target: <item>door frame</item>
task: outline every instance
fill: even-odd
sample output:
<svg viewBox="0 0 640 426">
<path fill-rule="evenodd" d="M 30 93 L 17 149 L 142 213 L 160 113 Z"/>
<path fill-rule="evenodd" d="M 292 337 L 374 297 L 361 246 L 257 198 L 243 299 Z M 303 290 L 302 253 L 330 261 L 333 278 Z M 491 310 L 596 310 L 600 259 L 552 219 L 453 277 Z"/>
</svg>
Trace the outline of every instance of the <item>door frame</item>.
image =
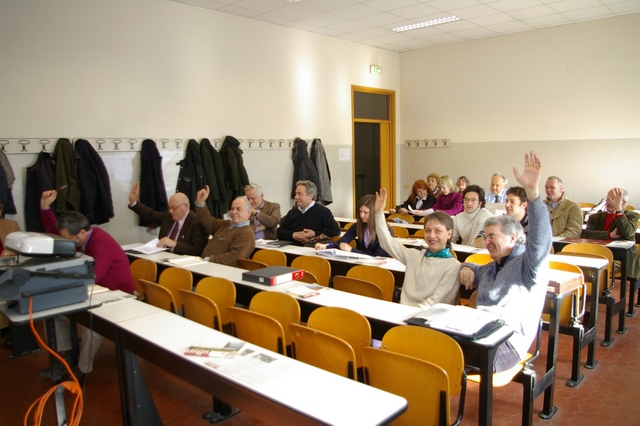
<svg viewBox="0 0 640 426">
<path fill-rule="evenodd" d="M 396 91 L 362 86 L 351 85 L 352 114 L 352 192 L 354 196 L 353 204 L 354 218 L 357 214 L 357 206 L 355 182 L 355 123 L 380 123 L 380 183 L 387 191 L 387 199 L 385 207 L 386 210 L 395 207 L 396 179 L 396 138 L 395 134 L 396 122 L 395 115 L 396 95 Z M 369 93 L 389 96 L 388 114 L 389 120 L 360 119 L 355 118 L 355 92 Z"/>
</svg>

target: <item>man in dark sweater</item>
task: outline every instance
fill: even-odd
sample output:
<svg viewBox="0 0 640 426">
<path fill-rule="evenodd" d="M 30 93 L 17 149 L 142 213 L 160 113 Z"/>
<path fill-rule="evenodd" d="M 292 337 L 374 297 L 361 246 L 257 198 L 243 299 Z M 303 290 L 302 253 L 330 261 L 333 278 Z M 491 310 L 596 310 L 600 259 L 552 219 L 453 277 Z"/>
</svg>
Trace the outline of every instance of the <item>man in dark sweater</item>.
<svg viewBox="0 0 640 426">
<path fill-rule="evenodd" d="M 296 204 L 281 221 L 277 233 L 279 240 L 285 240 L 292 241 L 300 245 L 312 245 L 323 240 L 327 240 L 332 237 L 340 234 L 340 229 L 331 211 L 324 206 L 314 201 L 317 195 L 317 187 L 313 182 L 304 180 L 296 182 L 295 198 Z"/>
</svg>

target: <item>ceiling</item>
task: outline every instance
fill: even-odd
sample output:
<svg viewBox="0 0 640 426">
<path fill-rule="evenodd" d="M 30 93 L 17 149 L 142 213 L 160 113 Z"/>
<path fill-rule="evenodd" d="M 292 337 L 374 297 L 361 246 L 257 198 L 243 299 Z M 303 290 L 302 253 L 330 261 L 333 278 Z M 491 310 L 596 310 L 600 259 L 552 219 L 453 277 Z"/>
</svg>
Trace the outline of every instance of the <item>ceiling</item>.
<svg viewBox="0 0 640 426">
<path fill-rule="evenodd" d="M 635 13 L 640 13 L 640 0 L 306 0 L 293 4 L 285 0 L 169 0 L 176 2 L 209 9 L 329 36 L 396 52 L 400 52 L 469 40 L 489 37 Z M 400 33 L 393 32 L 390 28 L 445 17 L 450 15 L 458 16 L 462 20 Z"/>
</svg>

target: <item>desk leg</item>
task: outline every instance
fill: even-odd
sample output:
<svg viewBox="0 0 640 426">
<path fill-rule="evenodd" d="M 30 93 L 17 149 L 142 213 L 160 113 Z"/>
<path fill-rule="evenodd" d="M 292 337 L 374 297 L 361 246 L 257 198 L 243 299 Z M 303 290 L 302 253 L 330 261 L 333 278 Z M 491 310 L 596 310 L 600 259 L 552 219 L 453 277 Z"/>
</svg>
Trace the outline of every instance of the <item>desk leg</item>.
<svg viewBox="0 0 640 426">
<path fill-rule="evenodd" d="M 539 415 L 539 417 L 546 420 L 551 418 L 557 413 L 557 407 L 554 407 L 553 402 L 555 379 L 555 369 L 557 354 L 558 341 L 559 323 L 558 310 L 562 299 L 555 296 L 552 300 L 552 314 L 550 320 L 548 334 L 548 345 L 546 371 L 543 379 L 538 383 L 545 387 L 544 396 L 544 403 L 542 412 Z"/>
<path fill-rule="evenodd" d="M 636 283 L 633 278 L 629 278 L 629 292 L 628 299 L 629 297 L 628 307 L 628 311 L 626 315 L 627 317 L 631 317 L 635 316 L 635 297 Z"/>
<path fill-rule="evenodd" d="M 493 348 L 488 351 L 480 351 L 480 376 L 481 378 L 479 386 L 479 415 L 478 424 L 482 426 L 484 425 L 488 426 L 492 424 L 492 407 L 493 385 L 493 363 L 497 352 L 497 348 Z"/>
<path fill-rule="evenodd" d="M 125 349 L 121 341 L 120 335 L 117 335 L 116 342 L 118 372 L 120 379 L 120 390 L 123 426 L 149 425 L 153 426 L 157 425 L 161 426 L 162 422 L 142 374 L 135 354 Z"/>
<path fill-rule="evenodd" d="M 621 304 L 619 314 L 619 323 L 618 330 L 616 330 L 616 333 L 621 334 L 626 334 L 627 330 L 625 323 L 625 319 L 627 315 L 625 312 L 626 302 L 626 298 L 627 278 L 626 271 L 623 271 L 620 281 L 620 296 L 621 298 L 619 302 L 617 302 Z"/>
</svg>

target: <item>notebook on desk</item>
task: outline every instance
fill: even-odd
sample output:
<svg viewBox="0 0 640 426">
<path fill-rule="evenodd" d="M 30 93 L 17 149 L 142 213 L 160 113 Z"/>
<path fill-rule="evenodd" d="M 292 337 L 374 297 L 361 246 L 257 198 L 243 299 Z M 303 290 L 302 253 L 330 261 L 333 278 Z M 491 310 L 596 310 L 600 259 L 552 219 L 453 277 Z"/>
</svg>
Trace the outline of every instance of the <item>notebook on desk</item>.
<svg viewBox="0 0 640 426">
<path fill-rule="evenodd" d="M 503 320 L 488 312 L 458 305 L 457 306 L 439 303 L 404 321 L 410 324 L 432 328 L 443 332 L 447 334 L 454 335 L 474 340 L 481 339 L 490 335 L 504 325 Z"/>
</svg>

